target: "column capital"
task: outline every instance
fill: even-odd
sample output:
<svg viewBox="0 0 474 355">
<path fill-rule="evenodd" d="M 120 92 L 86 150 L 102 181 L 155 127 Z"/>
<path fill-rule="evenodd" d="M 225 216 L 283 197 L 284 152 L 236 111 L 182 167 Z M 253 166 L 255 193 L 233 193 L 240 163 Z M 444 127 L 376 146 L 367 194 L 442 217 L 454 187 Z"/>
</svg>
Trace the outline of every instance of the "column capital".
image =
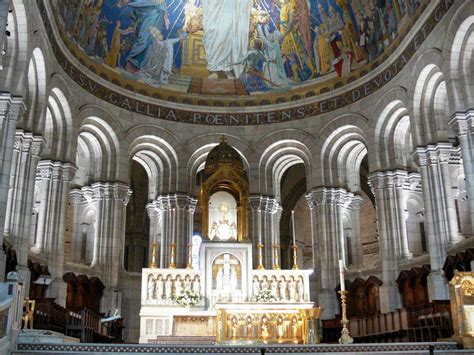
<svg viewBox="0 0 474 355">
<path fill-rule="evenodd" d="M 441 164 L 456 163 L 459 158 L 460 160 L 458 149 L 454 148 L 452 144 L 447 142 L 441 142 L 433 145 L 429 145 L 422 147 L 416 147 L 411 156 L 418 166 L 422 167 L 436 165 Z"/>
<path fill-rule="evenodd" d="M 81 188 L 84 197 L 88 202 L 92 202 L 100 200 L 109 200 L 107 199 L 121 200 L 125 206 L 128 204 L 132 191 L 127 184 L 120 182 L 96 182 L 89 186 L 85 186 Z"/>
<path fill-rule="evenodd" d="M 452 115 L 450 120 L 448 123 L 452 128 L 455 132 L 458 137 L 464 137 L 468 135 L 472 130 L 474 122 L 474 109 L 470 109 L 463 112 L 456 112 Z"/>
<path fill-rule="evenodd" d="M 264 195 L 250 195 L 248 203 L 248 209 L 250 212 L 259 210 L 264 213 L 271 213 L 269 214 L 277 213 L 279 208 L 281 209 L 279 202 L 272 196 Z"/>
<path fill-rule="evenodd" d="M 157 208 L 163 211 L 163 210 L 180 209 L 184 209 L 194 213 L 197 205 L 197 200 L 193 196 L 186 193 L 180 192 L 168 194 L 158 196 L 152 203 Z"/>
<path fill-rule="evenodd" d="M 152 220 L 159 219 L 159 218 L 161 214 L 161 211 L 153 202 L 146 204 L 146 208 L 149 219 Z"/>
<path fill-rule="evenodd" d="M 22 99 L 24 98 L 11 96 L 10 94 L 4 93 L 0 93 L 0 117 L 7 117 L 8 120 L 17 121 L 20 116 L 26 111 L 26 107 Z"/>
<path fill-rule="evenodd" d="M 421 191 L 421 178 L 419 173 L 410 172 L 410 173 L 404 170 L 391 170 L 387 171 L 377 171 L 369 174 L 368 178 L 368 182 L 373 192 L 389 188 L 396 188 L 405 190 L 410 191 Z"/>
<path fill-rule="evenodd" d="M 38 157 L 41 155 L 44 144 L 44 140 L 41 136 L 35 135 L 30 132 L 25 132 L 20 129 L 15 132 L 14 144 L 13 148 L 18 152 L 20 151 L 23 153 L 29 153 L 34 156 Z"/>
<path fill-rule="evenodd" d="M 79 189 L 74 189 L 69 192 L 69 199 L 70 203 L 74 206 L 78 206 L 82 204 L 85 200 L 83 198 L 83 192 Z"/>
<path fill-rule="evenodd" d="M 308 205 L 311 208 L 317 207 L 318 205 L 331 204 L 337 205 L 345 208 L 349 208 L 352 200 L 355 195 L 341 188 L 323 187 L 318 187 L 307 193 L 306 193 L 305 197 Z"/>
<path fill-rule="evenodd" d="M 59 180 L 67 182 L 70 182 L 73 178 L 78 168 L 73 164 L 68 162 L 64 162 L 47 160 L 41 160 L 38 164 L 36 175 L 36 180 L 48 179 Z"/>
<path fill-rule="evenodd" d="M 350 203 L 349 208 L 350 209 L 354 211 L 359 211 L 364 201 L 362 197 L 358 195 L 354 195 Z"/>
</svg>

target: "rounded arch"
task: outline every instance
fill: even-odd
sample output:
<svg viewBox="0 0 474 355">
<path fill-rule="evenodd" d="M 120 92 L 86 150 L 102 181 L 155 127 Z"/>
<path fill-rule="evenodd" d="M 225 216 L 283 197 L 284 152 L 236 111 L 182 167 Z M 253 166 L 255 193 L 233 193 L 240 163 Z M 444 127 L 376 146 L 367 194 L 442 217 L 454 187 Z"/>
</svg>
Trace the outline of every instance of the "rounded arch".
<svg viewBox="0 0 474 355">
<path fill-rule="evenodd" d="M 27 111 L 19 121 L 17 125 L 28 131 L 32 131 L 42 133 L 42 128 L 39 123 L 44 121 L 44 109 L 47 103 L 47 74 L 44 53 L 40 47 L 35 47 L 29 60 L 27 76 L 27 80 L 26 101 Z"/>
<path fill-rule="evenodd" d="M 284 173 L 291 167 L 297 164 L 304 164 L 305 168 L 307 185 L 311 184 L 312 178 L 311 164 L 312 160 L 311 150 L 306 144 L 312 145 L 313 137 L 309 134 L 305 132 L 294 130 L 284 130 L 269 135 L 261 139 L 256 145 L 258 148 L 254 156 L 258 158 L 258 187 L 260 192 L 265 194 L 272 195 L 279 200 L 280 198 L 280 183 Z"/>
<path fill-rule="evenodd" d="M 450 104 L 453 111 L 465 111 L 466 109 L 474 107 L 474 7 L 474 3 L 469 1 L 462 4 L 456 11 L 449 24 L 443 47 L 443 56 L 447 58 L 445 70 Z"/>
<path fill-rule="evenodd" d="M 428 144 L 448 140 L 448 121 L 450 112 L 445 79 L 441 69 L 443 65 L 443 60 L 440 50 L 433 48 L 424 53 L 419 59 L 415 66 L 413 71 L 420 74 L 414 78 L 410 86 L 409 95 L 412 99 L 410 104 L 412 115 L 412 133 L 414 146 L 424 146 Z"/>
<path fill-rule="evenodd" d="M 78 161 L 77 163 L 79 170 L 87 170 L 78 174 L 88 179 L 85 184 L 101 181 L 128 181 L 127 166 L 121 163 L 121 157 L 126 156 L 122 151 L 123 147 L 120 143 L 123 139 L 124 133 L 122 128 L 118 121 L 105 111 L 95 106 L 85 106 L 79 112 L 79 116 L 81 123 L 79 130 L 78 141 L 79 152 L 78 157 L 89 158 L 89 161 Z"/>
<path fill-rule="evenodd" d="M 126 134 L 126 138 L 129 143 L 129 150 L 128 157 L 133 160 L 142 165 L 147 173 L 149 184 L 149 199 L 152 200 L 163 193 L 174 192 L 178 190 L 179 170 L 179 164 L 178 155 L 173 147 L 178 145 L 176 137 L 169 132 L 161 128 L 150 125 L 141 125 L 129 130 Z"/>
<path fill-rule="evenodd" d="M 25 0 L 9 0 L 9 7 L 10 11 L 7 16 L 8 29 L 10 33 L 6 40 L 6 53 L 3 62 L 6 68 L 0 72 L 0 80 L 2 91 L 8 91 L 13 94 L 24 97 L 28 62 L 28 48 L 30 41 L 29 19 L 26 2 Z"/>
<path fill-rule="evenodd" d="M 47 158 L 60 161 L 74 161 L 74 157 L 76 150 L 76 146 L 77 142 L 73 139 L 73 134 L 75 130 L 72 116 L 72 110 L 70 106 L 69 101 L 63 91 L 57 87 L 53 87 L 50 92 L 47 105 L 44 126 L 43 134 L 45 141 L 45 147 L 43 151 L 43 158 Z"/>
<path fill-rule="evenodd" d="M 407 169 L 411 161 L 410 154 L 413 148 L 410 127 L 410 119 L 408 111 L 405 104 L 402 100 L 396 99 L 387 104 L 380 113 L 375 122 L 372 141 L 372 146 L 369 153 L 372 162 L 371 171 L 384 170 L 391 170 L 399 168 L 403 169 Z"/>
<path fill-rule="evenodd" d="M 347 188 L 351 191 L 357 191 L 360 187 L 359 171 L 362 160 L 367 153 L 367 140 L 366 133 L 368 131 L 367 119 L 361 115 L 357 114 L 348 114 L 339 117 L 330 122 L 323 128 L 319 137 L 319 156 L 315 168 L 319 173 L 317 186 L 338 187 L 342 187 Z"/>
</svg>

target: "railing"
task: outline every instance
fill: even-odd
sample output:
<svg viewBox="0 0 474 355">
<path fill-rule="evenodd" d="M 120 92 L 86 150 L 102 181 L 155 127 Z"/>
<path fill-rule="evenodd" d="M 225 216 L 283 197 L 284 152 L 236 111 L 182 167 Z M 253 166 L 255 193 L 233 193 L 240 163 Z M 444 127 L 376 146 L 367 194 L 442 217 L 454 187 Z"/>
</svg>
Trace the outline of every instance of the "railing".
<svg viewBox="0 0 474 355">
<path fill-rule="evenodd" d="M 122 337 L 116 339 L 117 334 L 111 335 L 108 327 L 101 322 L 102 315 L 95 312 L 89 309 L 85 308 L 72 309 L 68 310 L 56 304 L 52 298 L 35 299 L 36 303 L 34 315 L 34 328 L 55 331 L 73 337 L 80 339 L 81 342 L 109 342 L 120 341 Z"/>
</svg>

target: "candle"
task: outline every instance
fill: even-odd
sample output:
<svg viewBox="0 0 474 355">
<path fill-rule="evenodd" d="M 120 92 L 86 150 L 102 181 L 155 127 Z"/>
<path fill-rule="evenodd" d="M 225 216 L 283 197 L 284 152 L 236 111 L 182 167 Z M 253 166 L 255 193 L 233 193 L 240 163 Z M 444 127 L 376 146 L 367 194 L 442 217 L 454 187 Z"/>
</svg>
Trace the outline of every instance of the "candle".
<svg viewBox="0 0 474 355">
<path fill-rule="evenodd" d="M 172 222 L 171 227 L 172 225 L 171 237 L 172 243 L 176 243 L 176 225 L 175 210 L 173 207 L 172 212 Z"/>
<path fill-rule="evenodd" d="M 262 233 L 261 222 L 261 211 L 262 210 L 258 209 L 258 239 L 260 244 L 262 244 L 262 236 L 261 231 Z"/>
<path fill-rule="evenodd" d="M 294 209 L 292 212 L 291 222 L 292 226 L 292 230 L 293 244 L 294 245 L 296 246 L 296 239 L 295 226 L 294 213 Z"/>
<path fill-rule="evenodd" d="M 340 283 L 340 289 L 341 291 L 345 291 L 344 274 L 344 265 L 343 260 L 339 260 L 339 265 Z"/>
</svg>

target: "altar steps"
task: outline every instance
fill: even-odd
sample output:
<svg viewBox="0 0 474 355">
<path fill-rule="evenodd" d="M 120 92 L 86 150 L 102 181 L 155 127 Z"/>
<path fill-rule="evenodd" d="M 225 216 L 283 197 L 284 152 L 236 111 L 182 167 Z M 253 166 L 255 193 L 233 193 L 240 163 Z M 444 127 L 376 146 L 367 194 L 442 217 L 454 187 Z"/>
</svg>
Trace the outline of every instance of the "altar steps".
<svg viewBox="0 0 474 355">
<path fill-rule="evenodd" d="M 51 355 L 88 354 L 92 355 L 133 354 L 217 354 L 301 354 L 321 353 L 342 354 L 355 353 L 376 355 L 389 354 L 455 354 L 459 353 L 472 354 L 472 350 L 458 350 L 455 342 L 439 342 L 437 343 L 403 343 L 335 345 L 328 344 L 314 345 L 229 345 L 169 345 L 99 344 L 49 344 L 31 343 L 18 344 L 17 350 L 13 351 L 12 355 L 32 355 L 47 354 Z"/>
</svg>

